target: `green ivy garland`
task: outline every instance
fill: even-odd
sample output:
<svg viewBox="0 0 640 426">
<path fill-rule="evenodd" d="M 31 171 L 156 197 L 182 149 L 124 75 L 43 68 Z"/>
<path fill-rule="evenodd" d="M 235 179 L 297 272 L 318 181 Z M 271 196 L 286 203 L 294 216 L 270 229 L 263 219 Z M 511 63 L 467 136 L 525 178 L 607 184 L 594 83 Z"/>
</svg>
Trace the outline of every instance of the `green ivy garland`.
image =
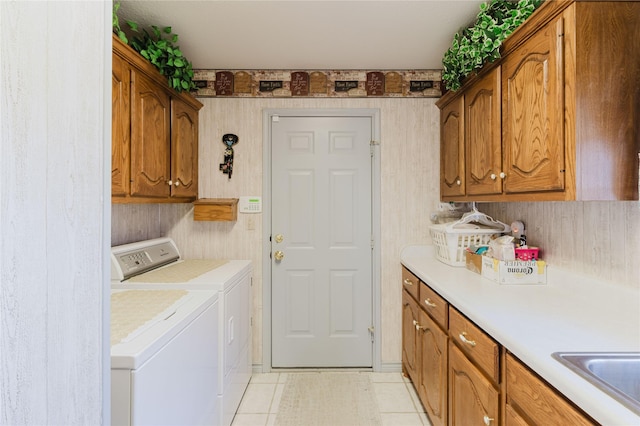
<svg viewBox="0 0 640 426">
<path fill-rule="evenodd" d="M 156 67 L 162 75 L 167 76 L 169 86 L 179 92 L 192 90 L 196 88 L 193 78 L 194 74 L 191 62 L 186 59 L 177 45 L 178 35 L 172 33 L 172 27 L 160 28 L 156 26 L 151 27 L 153 36 L 145 29 L 140 34 L 138 24 L 132 21 L 126 21 L 130 29 L 136 34 L 129 41 L 124 31 L 120 27 L 117 12 L 120 6 L 120 2 L 114 2 L 113 11 L 113 30 L 124 43 L 128 44 Z"/>
<path fill-rule="evenodd" d="M 503 41 L 533 13 L 537 7 L 541 5 L 544 0 L 521 0 L 517 1 L 503 0 L 494 0 L 480 4 L 480 10 L 474 24 L 461 30 L 454 35 L 452 46 L 444 53 L 442 79 L 447 89 L 455 91 L 461 87 L 463 80 L 475 70 L 480 69 L 486 62 L 493 62 L 501 57 L 499 49 Z"/>
</svg>

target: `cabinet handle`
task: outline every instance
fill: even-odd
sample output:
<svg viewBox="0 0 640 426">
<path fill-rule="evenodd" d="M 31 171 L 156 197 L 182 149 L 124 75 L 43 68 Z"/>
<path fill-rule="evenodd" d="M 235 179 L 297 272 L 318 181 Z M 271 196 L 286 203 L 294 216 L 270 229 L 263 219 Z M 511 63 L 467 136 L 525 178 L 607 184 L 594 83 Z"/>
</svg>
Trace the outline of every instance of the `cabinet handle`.
<svg viewBox="0 0 640 426">
<path fill-rule="evenodd" d="M 413 324 L 418 331 L 422 328 L 424 328 L 415 320 L 413 320 Z"/>
<path fill-rule="evenodd" d="M 492 180 L 496 180 L 497 176 L 495 174 L 491 174 L 490 177 Z"/>
<path fill-rule="evenodd" d="M 405 279 L 404 282 L 404 284 L 409 286 L 413 286 L 413 281 L 408 279 Z"/>
<path fill-rule="evenodd" d="M 463 333 L 459 334 L 459 337 L 462 342 L 471 346 L 474 347 L 476 346 L 476 342 L 473 340 L 471 340 L 467 339 L 467 333 L 465 332 L 461 332 Z"/>
<path fill-rule="evenodd" d="M 173 181 L 172 180 L 168 180 L 166 183 L 170 186 L 174 185 L 173 184 Z"/>
<path fill-rule="evenodd" d="M 176 180 L 175 185 L 177 188 L 180 184 L 180 182 L 178 181 L 177 182 Z"/>
<path fill-rule="evenodd" d="M 457 180 L 456 183 L 459 187 L 461 184 L 461 180 Z"/>
<path fill-rule="evenodd" d="M 424 300 L 425 305 L 429 306 L 427 307 L 435 308 L 436 306 L 436 304 L 432 302 L 430 298 L 428 298 Z"/>
<path fill-rule="evenodd" d="M 491 422 L 495 420 L 494 418 L 490 418 L 488 415 L 484 415 L 483 420 L 485 425 L 490 426 Z"/>
<path fill-rule="evenodd" d="M 501 179 L 504 179 L 506 176 L 507 175 L 503 172 L 502 171 L 499 175 Z"/>
</svg>

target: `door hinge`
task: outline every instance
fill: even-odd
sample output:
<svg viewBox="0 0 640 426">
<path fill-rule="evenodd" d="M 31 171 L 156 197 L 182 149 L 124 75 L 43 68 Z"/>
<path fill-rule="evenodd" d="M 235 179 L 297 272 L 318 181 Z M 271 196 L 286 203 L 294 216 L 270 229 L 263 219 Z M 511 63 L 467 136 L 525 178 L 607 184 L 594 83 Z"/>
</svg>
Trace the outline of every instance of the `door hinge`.
<svg viewBox="0 0 640 426">
<path fill-rule="evenodd" d="M 375 153 L 375 147 L 380 145 L 380 142 L 378 141 L 371 140 L 370 143 L 370 153 L 371 157 L 374 157 Z"/>
<path fill-rule="evenodd" d="M 375 328 L 373 326 L 367 327 L 370 334 L 371 340 L 371 342 L 374 342 L 374 338 Z"/>
</svg>

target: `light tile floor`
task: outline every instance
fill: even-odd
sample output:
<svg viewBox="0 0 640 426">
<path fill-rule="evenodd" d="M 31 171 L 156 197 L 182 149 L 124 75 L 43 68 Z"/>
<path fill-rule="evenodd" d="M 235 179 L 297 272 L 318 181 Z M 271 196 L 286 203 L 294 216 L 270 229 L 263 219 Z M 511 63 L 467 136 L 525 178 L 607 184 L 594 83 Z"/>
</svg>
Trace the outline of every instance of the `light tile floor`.
<svg viewBox="0 0 640 426">
<path fill-rule="evenodd" d="M 373 384 L 384 426 L 430 426 L 428 419 L 413 387 L 409 380 L 403 377 L 401 373 L 378 373 L 370 372 L 370 376 Z M 296 374 L 295 372 L 274 372 L 276 373 L 254 374 L 244 395 L 236 415 L 231 426 L 274 426 L 283 390 L 289 375 Z"/>
</svg>

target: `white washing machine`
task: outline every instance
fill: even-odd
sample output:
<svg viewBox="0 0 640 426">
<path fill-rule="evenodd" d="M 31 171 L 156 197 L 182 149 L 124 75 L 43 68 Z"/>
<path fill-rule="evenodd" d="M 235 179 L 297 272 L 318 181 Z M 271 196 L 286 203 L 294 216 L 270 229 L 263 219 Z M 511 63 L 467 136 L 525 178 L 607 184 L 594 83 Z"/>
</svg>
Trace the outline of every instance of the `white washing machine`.
<svg viewBox="0 0 640 426">
<path fill-rule="evenodd" d="M 218 293 L 214 291 L 190 290 L 112 290 L 111 299 L 111 408 L 112 426 L 165 425 L 211 425 L 218 421 L 220 411 L 217 398 L 210 396 L 217 391 L 219 368 L 216 358 L 218 351 L 218 320 L 219 312 Z"/>
<path fill-rule="evenodd" d="M 173 240 L 169 238 L 159 238 L 113 247 L 111 255 L 112 261 L 112 289 L 173 289 L 194 290 L 203 289 L 217 291 L 219 307 L 218 352 L 217 356 L 219 372 L 217 387 L 217 395 L 220 411 L 217 425 L 230 426 L 252 374 L 251 315 L 252 304 L 251 287 L 252 266 L 250 260 L 204 259 L 182 259 Z"/>
</svg>

